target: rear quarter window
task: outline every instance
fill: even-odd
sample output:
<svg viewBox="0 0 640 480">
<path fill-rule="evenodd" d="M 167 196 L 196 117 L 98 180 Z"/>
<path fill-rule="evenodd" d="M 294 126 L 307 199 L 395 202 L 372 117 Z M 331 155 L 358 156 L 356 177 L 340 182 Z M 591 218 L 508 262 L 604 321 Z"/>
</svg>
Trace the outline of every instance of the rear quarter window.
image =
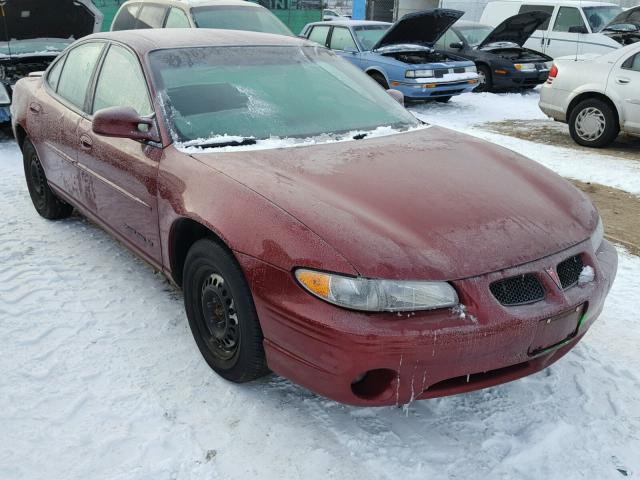
<svg viewBox="0 0 640 480">
<path fill-rule="evenodd" d="M 528 4 L 526 5 L 522 5 L 518 13 L 524 13 L 536 11 L 541 11 L 552 15 L 554 11 L 555 6 L 546 5 L 542 5 Z M 549 26 L 551 17 L 549 17 L 539 28 L 539 30 L 547 30 Z"/>
<path fill-rule="evenodd" d="M 123 7 L 117 15 L 113 22 L 111 29 L 112 31 L 127 30 L 136 28 L 136 18 L 138 13 L 140 9 L 140 4 L 134 4 Z"/>
</svg>

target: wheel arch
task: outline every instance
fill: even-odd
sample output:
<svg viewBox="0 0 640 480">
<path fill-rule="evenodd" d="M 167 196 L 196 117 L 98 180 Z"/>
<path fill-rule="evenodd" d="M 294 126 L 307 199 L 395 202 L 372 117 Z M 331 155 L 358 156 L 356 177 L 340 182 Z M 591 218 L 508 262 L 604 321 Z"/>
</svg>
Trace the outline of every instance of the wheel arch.
<svg viewBox="0 0 640 480">
<path fill-rule="evenodd" d="M 388 77 L 384 70 L 378 67 L 370 67 L 365 70 L 365 73 L 369 75 L 370 76 L 377 73 L 378 74 L 382 75 L 387 83 L 387 85 L 391 85 Z"/>
<path fill-rule="evenodd" d="M 16 140 L 20 149 L 21 151 L 22 149 L 25 141 L 27 137 L 27 135 L 26 131 L 20 124 L 16 124 L 15 129 L 15 134 Z"/>
<path fill-rule="evenodd" d="M 170 229 L 168 244 L 169 263 L 171 276 L 177 285 L 182 287 L 183 277 L 183 270 L 187 255 L 191 247 L 198 241 L 205 238 L 211 239 L 225 249 L 235 260 L 235 256 L 226 241 L 210 227 L 198 221 L 188 217 L 182 217 L 175 220 Z"/>
<path fill-rule="evenodd" d="M 619 125 L 621 121 L 620 114 L 617 107 L 613 101 L 606 95 L 602 93 L 593 91 L 588 91 L 586 92 L 582 92 L 572 99 L 568 106 L 566 116 L 567 120 L 571 118 L 572 113 L 576 106 L 583 101 L 591 98 L 600 100 L 608 104 L 612 109 Z"/>
</svg>

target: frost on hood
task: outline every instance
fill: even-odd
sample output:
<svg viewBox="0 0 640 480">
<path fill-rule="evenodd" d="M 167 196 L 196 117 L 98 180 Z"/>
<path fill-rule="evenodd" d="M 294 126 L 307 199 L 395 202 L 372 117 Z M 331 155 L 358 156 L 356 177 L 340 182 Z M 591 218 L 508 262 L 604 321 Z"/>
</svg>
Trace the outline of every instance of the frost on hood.
<svg viewBox="0 0 640 480">
<path fill-rule="evenodd" d="M 594 281 L 595 277 L 595 272 L 592 266 L 586 265 L 588 266 L 584 266 L 579 276 L 578 280 L 578 284 L 580 285 L 584 285 Z"/>
<path fill-rule="evenodd" d="M 247 151 L 307 146 L 352 141 L 357 139 L 381 137 L 431 128 L 426 123 L 406 129 L 399 129 L 388 126 L 381 126 L 371 130 L 356 130 L 345 133 L 336 134 L 328 133 L 306 138 L 294 138 L 272 137 L 264 139 L 256 139 L 255 143 L 247 145 L 212 147 L 206 146 L 215 143 L 225 144 L 231 142 L 241 143 L 246 137 L 223 134 L 207 138 L 200 138 L 184 142 L 176 142 L 175 147 L 180 151 L 187 154 Z"/>
</svg>

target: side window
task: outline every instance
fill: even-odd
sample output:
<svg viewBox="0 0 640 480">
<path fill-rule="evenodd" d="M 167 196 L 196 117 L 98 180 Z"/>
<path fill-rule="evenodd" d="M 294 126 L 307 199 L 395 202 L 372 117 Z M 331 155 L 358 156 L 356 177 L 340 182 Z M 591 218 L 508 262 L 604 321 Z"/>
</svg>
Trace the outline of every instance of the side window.
<svg viewBox="0 0 640 480">
<path fill-rule="evenodd" d="M 64 56 L 58 59 L 50 70 L 47 76 L 47 82 L 51 88 L 56 92 L 58 84 L 64 61 Z"/>
<path fill-rule="evenodd" d="M 171 8 L 168 15 L 167 19 L 165 23 L 165 28 L 186 28 L 190 27 L 190 24 L 188 18 L 185 13 L 181 10 L 177 8 Z"/>
<path fill-rule="evenodd" d="M 458 43 L 462 41 L 458 35 L 453 30 L 449 29 L 436 43 L 436 48 L 441 50 L 445 50 L 450 49 L 450 45 L 453 43 Z"/>
<path fill-rule="evenodd" d="M 522 5 L 520 8 L 519 13 L 525 13 L 535 11 L 540 11 L 548 13 L 552 15 L 555 7 L 547 5 Z M 548 30 L 549 24 L 551 17 L 549 17 L 539 28 L 539 30 Z"/>
<path fill-rule="evenodd" d="M 622 66 L 623 70 L 624 69 L 640 72 L 640 53 L 639 53 L 626 60 Z"/>
<path fill-rule="evenodd" d="M 327 35 L 330 29 L 330 26 L 314 26 L 311 31 L 309 36 L 309 40 L 310 40 L 324 46 L 326 43 Z"/>
<path fill-rule="evenodd" d="M 126 106 L 134 108 L 141 116 L 151 115 L 152 111 L 146 83 L 141 68 L 137 59 L 129 50 L 117 45 L 112 45 L 107 53 L 97 81 L 92 112 L 105 108 L 115 106 Z M 126 88 L 121 87 L 126 84 Z"/>
<path fill-rule="evenodd" d="M 133 4 L 124 7 L 120 11 L 114 20 L 111 29 L 112 31 L 127 30 L 136 28 L 136 18 L 138 13 L 140 9 L 140 4 Z"/>
<path fill-rule="evenodd" d="M 553 29 L 556 32 L 568 32 L 573 29 L 583 28 L 586 32 L 586 27 L 581 13 L 579 9 L 574 7 L 560 7 Z"/>
<path fill-rule="evenodd" d="M 330 48 L 334 50 L 339 50 L 353 52 L 358 50 L 349 29 L 341 27 L 334 27 L 330 42 Z"/>
<path fill-rule="evenodd" d="M 150 4 L 144 4 L 140 13 L 138 16 L 138 20 L 136 25 L 136 29 L 162 28 L 166 12 L 166 7 Z"/>
<path fill-rule="evenodd" d="M 88 86 L 97 62 L 104 47 L 103 43 L 92 42 L 83 44 L 71 50 L 67 54 L 67 58 L 59 78 L 57 92 L 62 97 L 74 105 L 82 109 L 84 105 Z"/>
</svg>

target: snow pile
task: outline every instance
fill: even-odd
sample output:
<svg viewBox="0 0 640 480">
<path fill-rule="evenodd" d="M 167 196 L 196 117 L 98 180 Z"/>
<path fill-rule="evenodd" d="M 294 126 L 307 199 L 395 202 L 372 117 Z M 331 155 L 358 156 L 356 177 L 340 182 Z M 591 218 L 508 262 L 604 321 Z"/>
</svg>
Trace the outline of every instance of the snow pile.
<svg viewBox="0 0 640 480">
<path fill-rule="evenodd" d="M 578 284 L 581 285 L 585 285 L 589 283 L 594 281 L 595 277 L 595 272 L 593 268 L 593 267 L 586 265 L 588 266 L 584 266 L 579 276 L 578 280 Z"/>
</svg>

